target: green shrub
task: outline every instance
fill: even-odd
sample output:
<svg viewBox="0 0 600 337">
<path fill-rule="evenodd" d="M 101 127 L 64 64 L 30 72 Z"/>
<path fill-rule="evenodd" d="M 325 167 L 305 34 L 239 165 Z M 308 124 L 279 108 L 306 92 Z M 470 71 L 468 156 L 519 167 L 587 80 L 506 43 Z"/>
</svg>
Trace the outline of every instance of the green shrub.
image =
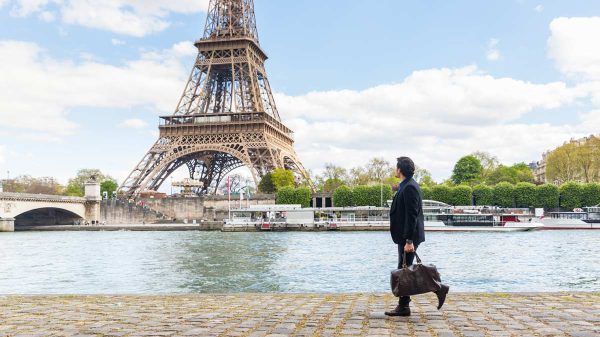
<svg viewBox="0 0 600 337">
<path fill-rule="evenodd" d="M 271 194 L 276 192 L 276 187 L 273 181 L 273 178 L 272 173 L 267 173 L 261 180 L 258 186 L 258 190 L 262 193 Z"/>
<path fill-rule="evenodd" d="M 484 184 L 480 184 L 473 188 L 473 194 L 475 201 L 475 205 L 480 206 L 490 206 L 494 204 L 494 197 L 493 188 Z"/>
<path fill-rule="evenodd" d="M 533 183 L 522 182 L 517 184 L 514 190 L 514 194 L 515 202 L 516 206 L 520 208 L 525 208 L 534 207 L 536 202 L 536 187 Z"/>
<path fill-rule="evenodd" d="M 550 209 L 558 207 L 559 201 L 560 192 L 558 187 L 554 185 L 550 184 L 541 185 L 536 187 L 536 198 L 535 207 L 540 208 Z"/>
<path fill-rule="evenodd" d="M 295 188 L 287 186 L 289 187 L 284 187 L 280 188 L 277 192 L 276 203 L 278 204 L 287 205 L 296 204 L 296 197 L 295 192 L 296 194 Z"/>
<path fill-rule="evenodd" d="M 431 199 L 435 201 L 443 202 L 444 203 L 451 204 L 452 200 L 451 192 L 451 188 L 449 186 L 443 185 L 438 185 L 431 188 Z"/>
<path fill-rule="evenodd" d="M 472 206 L 472 199 L 473 193 L 472 189 L 468 186 L 464 185 L 460 185 L 455 187 L 451 188 L 451 205 L 458 206 Z"/>
<path fill-rule="evenodd" d="M 306 208 L 310 207 L 311 202 L 312 198 L 312 192 L 310 188 L 306 187 L 301 187 L 294 190 L 294 204 L 298 204 L 303 206 L 302 207 Z"/>
<path fill-rule="evenodd" d="M 581 185 L 577 183 L 573 182 L 569 182 L 560 186 L 560 190 L 561 202 L 560 207 L 570 210 L 577 208 L 582 207 L 583 201 L 582 199 L 583 195 L 583 190 Z"/>
<path fill-rule="evenodd" d="M 370 200 L 370 187 L 368 186 L 356 186 L 353 191 L 354 204 L 357 206 L 369 206 Z"/>
<path fill-rule="evenodd" d="M 386 202 L 392 198 L 393 194 L 392 188 L 388 185 L 375 185 L 369 186 L 369 206 L 373 206 L 380 207 L 386 204 Z"/>
<path fill-rule="evenodd" d="M 430 187 L 426 186 L 422 186 L 421 188 L 424 200 L 431 200 L 432 198 L 432 192 Z"/>
<path fill-rule="evenodd" d="M 494 204 L 501 207 L 513 207 L 514 203 L 514 185 L 507 182 L 502 182 L 498 184 L 493 188 Z"/>
<path fill-rule="evenodd" d="M 596 183 L 591 183 L 583 185 L 582 198 L 582 202 L 583 206 L 587 207 L 591 207 L 600 204 L 600 184 Z"/>
<path fill-rule="evenodd" d="M 347 186 L 343 185 L 334 190 L 333 196 L 333 203 L 335 207 L 349 207 L 354 206 L 353 190 Z"/>
</svg>

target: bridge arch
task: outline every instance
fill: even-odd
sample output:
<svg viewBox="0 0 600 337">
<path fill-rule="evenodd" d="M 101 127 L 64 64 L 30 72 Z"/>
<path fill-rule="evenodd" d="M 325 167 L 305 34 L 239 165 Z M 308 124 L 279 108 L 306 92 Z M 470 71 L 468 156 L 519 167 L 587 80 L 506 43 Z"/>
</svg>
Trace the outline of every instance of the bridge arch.
<svg viewBox="0 0 600 337">
<path fill-rule="evenodd" d="M 32 207 L 31 209 L 23 211 L 20 213 L 13 216 L 15 220 L 15 227 L 26 226 L 45 226 L 68 225 L 74 225 L 81 224 L 84 220 L 86 214 L 79 214 L 78 210 L 71 210 L 59 207 L 37 207 L 39 208 Z"/>
</svg>

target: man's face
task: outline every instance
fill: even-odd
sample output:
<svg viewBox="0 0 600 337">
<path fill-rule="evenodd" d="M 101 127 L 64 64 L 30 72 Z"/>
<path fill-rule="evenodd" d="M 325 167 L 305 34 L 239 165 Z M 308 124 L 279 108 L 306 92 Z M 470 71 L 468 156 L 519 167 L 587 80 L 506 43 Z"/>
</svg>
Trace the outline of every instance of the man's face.
<svg viewBox="0 0 600 337">
<path fill-rule="evenodd" d="M 402 174 L 400 169 L 398 168 L 396 168 L 395 172 L 395 176 L 398 178 L 402 180 L 404 180 L 404 176 Z"/>
</svg>

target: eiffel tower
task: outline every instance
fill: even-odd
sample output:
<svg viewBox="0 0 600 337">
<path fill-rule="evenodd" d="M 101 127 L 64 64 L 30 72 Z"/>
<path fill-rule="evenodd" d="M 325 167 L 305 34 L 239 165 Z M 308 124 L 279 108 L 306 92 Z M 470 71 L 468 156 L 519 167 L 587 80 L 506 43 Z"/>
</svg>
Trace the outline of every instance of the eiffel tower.
<svg viewBox="0 0 600 337">
<path fill-rule="evenodd" d="M 203 187 L 197 189 L 197 194 L 211 194 L 216 192 L 221 181 L 233 170 L 243 166 L 248 166 L 257 185 L 262 177 L 278 167 L 294 171 L 298 179 L 303 179 L 311 184 L 309 178 L 294 149 L 293 132 L 282 123 L 273 97 L 264 66 L 267 56 L 260 47 L 255 18 L 253 0 L 211 0 L 203 37 L 195 43 L 199 53 L 185 89 L 173 115 L 160 117 L 160 137 L 119 188 L 122 195 L 132 198 L 146 191 L 156 191 L 174 171 L 185 165 L 189 171 L 190 178 L 202 181 Z"/>
</svg>

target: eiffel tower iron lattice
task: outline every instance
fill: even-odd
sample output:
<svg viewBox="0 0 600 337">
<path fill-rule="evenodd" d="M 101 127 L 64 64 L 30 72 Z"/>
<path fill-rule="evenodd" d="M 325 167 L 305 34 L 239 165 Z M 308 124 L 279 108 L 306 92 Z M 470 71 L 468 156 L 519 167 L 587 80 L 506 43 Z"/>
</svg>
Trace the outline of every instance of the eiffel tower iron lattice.
<svg viewBox="0 0 600 337">
<path fill-rule="evenodd" d="M 189 170 L 190 178 L 202 181 L 205 185 L 196 192 L 200 194 L 216 193 L 219 185 L 226 175 L 235 169 L 245 166 L 249 168 L 256 184 L 267 173 L 278 168 L 291 169 L 299 177 L 312 184 L 293 147 L 293 132 L 282 123 L 273 97 L 264 66 L 267 56 L 260 46 L 257 32 L 253 0 L 211 0 L 203 37 L 195 43 L 199 53 L 183 94 L 173 115 L 161 117 L 159 139 L 144 157 L 120 187 L 120 194 L 129 197 L 136 197 L 145 191 L 156 191 L 174 171 L 185 165 Z"/>
</svg>

